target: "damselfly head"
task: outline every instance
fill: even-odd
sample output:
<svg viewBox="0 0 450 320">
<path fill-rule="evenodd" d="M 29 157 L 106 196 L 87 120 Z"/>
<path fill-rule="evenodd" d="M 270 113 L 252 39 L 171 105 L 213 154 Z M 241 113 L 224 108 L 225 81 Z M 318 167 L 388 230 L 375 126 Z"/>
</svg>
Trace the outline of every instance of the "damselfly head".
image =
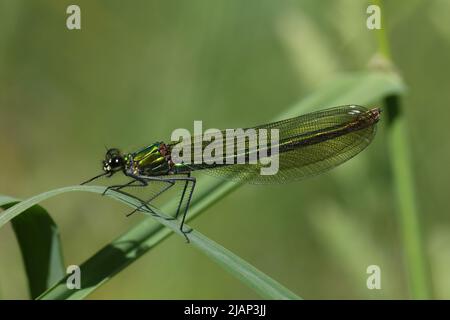
<svg viewBox="0 0 450 320">
<path fill-rule="evenodd" d="M 103 171 L 112 175 L 114 173 L 123 169 L 125 162 L 124 158 L 120 151 L 118 149 L 112 148 L 113 149 L 108 149 L 105 156 L 105 160 L 103 162 Z"/>
</svg>

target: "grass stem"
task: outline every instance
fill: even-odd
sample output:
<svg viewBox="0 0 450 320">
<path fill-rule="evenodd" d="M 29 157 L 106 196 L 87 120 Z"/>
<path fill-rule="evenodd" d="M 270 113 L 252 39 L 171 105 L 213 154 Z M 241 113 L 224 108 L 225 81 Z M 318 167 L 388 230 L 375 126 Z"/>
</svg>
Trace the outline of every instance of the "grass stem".
<svg viewBox="0 0 450 320">
<path fill-rule="evenodd" d="M 387 111 L 387 132 L 389 147 L 390 159 L 397 205 L 399 213 L 399 226 L 402 237 L 404 253 L 404 261 L 407 275 L 407 279 L 411 298 L 416 299 L 427 299 L 431 298 L 431 288 L 423 241 L 422 229 L 420 223 L 419 212 L 416 201 L 416 194 L 414 186 L 413 172 L 410 160 L 409 143 L 407 138 L 408 134 L 406 121 L 401 103 L 401 99 L 399 95 L 392 95 L 385 98 L 385 103 Z M 376 0 L 374 3 L 380 7 L 382 15 L 382 28 L 377 30 L 378 54 L 387 61 L 387 65 L 393 66 L 391 53 L 385 23 L 386 25 L 385 13 L 382 0 Z"/>
</svg>

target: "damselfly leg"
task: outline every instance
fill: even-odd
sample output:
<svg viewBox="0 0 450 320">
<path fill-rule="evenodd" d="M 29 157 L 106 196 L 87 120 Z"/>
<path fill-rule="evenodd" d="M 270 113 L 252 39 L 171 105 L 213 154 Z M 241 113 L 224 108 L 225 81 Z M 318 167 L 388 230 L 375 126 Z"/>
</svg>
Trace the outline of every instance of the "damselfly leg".
<svg viewBox="0 0 450 320">
<path fill-rule="evenodd" d="M 179 229 L 185 237 L 187 242 L 189 242 L 187 235 L 193 229 L 186 230 L 183 228 L 185 223 L 187 213 L 189 208 L 196 182 L 196 178 L 191 177 L 190 173 L 186 173 L 186 176 L 182 177 L 169 177 L 171 178 L 146 176 L 143 175 L 131 176 L 134 180 L 122 185 L 111 186 L 111 190 L 128 195 L 130 194 L 125 192 L 121 189 L 131 187 L 146 187 L 155 182 L 161 182 L 167 184 L 157 192 L 149 199 L 145 201 L 135 196 L 131 196 L 140 201 L 142 204 L 127 215 L 129 216 L 143 208 L 149 209 L 153 215 L 169 220 L 178 219 L 178 218 L 182 212 L 182 217 Z M 176 182 L 183 182 L 184 184 L 182 193 L 178 204 L 176 213 L 174 217 L 163 217 L 154 213 L 150 206 L 151 202 L 155 200 L 159 196 L 174 186 Z M 138 181 L 142 184 L 133 184 L 134 181 Z M 186 198 L 186 205 L 183 205 Z"/>
<path fill-rule="evenodd" d="M 149 203 L 149 201 L 144 201 L 138 197 L 131 194 L 122 190 L 123 188 L 130 187 L 145 187 L 148 185 L 146 181 L 141 179 L 137 179 L 133 177 L 133 180 L 132 180 L 127 183 L 123 184 L 112 185 L 107 187 L 102 194 L 102 195 L 106 195 L 109 190 L 114 190 L 114 191 L 130 197 L 142 203 L 141 207 L 140 208 L 144 207 L 154 216 L 160 217 L 160 215 L 156 214 L 147 203 Z M 134 211 L 131 213 L 126 215 L 129 216 L 136 211 Z M 163 192 L 159 193 L 154 197 L 157 198 L 155 197 Z M 150 201 L 153 200 L 152 198 Z M 137 184 L 134 183 L 139 183 Z"/>
<path fill-rule="evenodd" d="M 127 217 L 130 216 L 136 212 L 141 210 L 144 207 L 148 207 L 148 205 L 160 195 L 164 193 L 164 192 L 168 190 L 173 186 L 174 186 L 175 182 L 170 181 L 166 181 L 158 180 L 158 182 L 163 182 L 167 184 L 149 199 L 145 201 L 142 201 L 142 205 L 138 207 L 137 206 L 134 210 L 127 214 Z M 164 218 L 167 220 L 171 220 L 175 218 L 163 217 Z M 145 182 L 146 184 L 140 186 L 145 187 L 149 185 L 147 184 L 149 183 Z"/>
</svg>

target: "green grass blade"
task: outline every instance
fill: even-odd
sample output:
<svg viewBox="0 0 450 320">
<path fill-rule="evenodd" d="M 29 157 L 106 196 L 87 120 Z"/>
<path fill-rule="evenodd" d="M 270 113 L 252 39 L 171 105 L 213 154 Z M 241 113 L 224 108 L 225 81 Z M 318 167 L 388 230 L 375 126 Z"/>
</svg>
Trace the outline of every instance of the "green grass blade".
<svg viewBox="0 0 450 320">
<path fill-rule="evenodd" d="M 41 298 L 78 299 L 86 296 L 170 235 L 171 230 L 160 225 L 156 225 L 146 220 L 131 229 L 100 250 L 80 266 L 83 276 L 86 280 L 86 285 L 82 291 L 68 290 L 64 285 L 64 279 L 57 285 L 47 291 Z M 327 84 L 299 103 L 278 116 L 272 120 L 277 120 L 319 109 L 344 104 L 354 104 L 367 105 L 378 101 L 389 95 L 402 93 L 405 89 L 402 83 L 398 78 L 386 73 L 376 72 L 364 72 L 355 74 L 344 75 Z M 199 181 L 189 214 L 188 221 L 194 218 L 216 202 L 237 188 L 241 183 L 222 181 L 209 177 L 202 177 Z M 174 205 L 162 209 L 162 211 L 172 214 Z M 229 270 L 232 274 L 236 270 Z M 230 264 L 228 268 L 234 268 Z"/>
<path fill-rule="evenodd" d="M 420 223 L 419 211 L 416 202 L 416 197 L 412 167 L 410 161 L 409 145 L 406 121 L 403 112 L 404 111 L 400 102 L 400 93 L 393 93 L 385 98 L 385 102 L 387 109 L 387 118 L 388 122 L 387 131 L 391 164 L 393 175 L 393 180 L 399 213 L 399 224 L 400 230 L 403 240 L 405 268 L 411 297 L 415 299 L 431 299 L 431 279 L 430 279 Z M 378 46 L 378 52 L 381 58 L 379 59 L 386 70 L 393 75 L 396 73 L 391 54 L 387 30 L 384 27 L 376 31 Z M 375 3 L 384 11 L 384 0 L 376 0 Z"/>
<path fill-rule="evenodd" d="M 234 254 L 196 231 L 192 231 L 188 236 L 192 244 L 209 257 L 230 272 L 244 283 L 248 285 L 265 298 L 272 299 L 301 299 L 280 284 Z M 103 193 L 105 187 L 77 186 L 72 186 L 53 190 L 33 197 L 21 202 L 9 209 L 0 216 L 0 225 L 4 225 L 9 219 L 20 217 L 20 214 L 38 203 L 56 195 L 68 192 L 77 191 L 85 191 L 99 193 Z M 82 268 L 81 273 L 81 290 L 70 290 L 65 286 L 66 281 L 61 281 L 56 285 L 54 289 L 43 294 L 40 298 L 45 299 L 75 298 L 85 296 L 84 289 L 90 292 L 89 281 L 89 277 L 85 277 L 85 273 Z M 179 230 L 179 221 L 169 221 L 158 217 L 154 217 L 150 214 L 146 213 L 173 232 L 178 233 L 184 240 L 184 236 Z M 110 192 L 108 195 L 133 207 L 139 206 L 140 202 L 132 198 L 116 192 Z M 160 215 L 164 216 L 164 214 L 155 208 L 154 211 Z M 66 296 L 67 292 L 76 293 Z"/>
<path fill-rule="evenodd" d="M 65 270 L 61 247 L 61 243 L 57 226 L 46 210 L 40 206 L 36 205 L 25 210 L 21 215 L 17 216 L 11 221 L 20 249 L 23 260 L 28 281 L 29 292 L 31 297 L 35 298 L 52 286 L 65 275 Z M 7 209 L 18 203 L 20 200 L 4 196 L 0 196 L 0 208 Z"/>
<path fill-rule="evenodd" d="M 400 97 L 396 96 L 391 96 L 386 99 L 386 107 L 388 115 L 388 121 L 387 132 L 393 179 L 394 188 L 397 201 L 399 216 L 399 225 L 404 247 L 404 260 L 407 278 L 409 286 L 410 294 L 413 299 L 430 299 L 431 295 L 431 283 L 429 276 L 426 256 L 423 241 L 422 229 L 420 225 L 419 211 L 417 207 L 416 200 L 414 182 L 410 160 L 409 145 L 407 138 L 407 128 L 405 119 L 400 104 Z"/>
</svg>

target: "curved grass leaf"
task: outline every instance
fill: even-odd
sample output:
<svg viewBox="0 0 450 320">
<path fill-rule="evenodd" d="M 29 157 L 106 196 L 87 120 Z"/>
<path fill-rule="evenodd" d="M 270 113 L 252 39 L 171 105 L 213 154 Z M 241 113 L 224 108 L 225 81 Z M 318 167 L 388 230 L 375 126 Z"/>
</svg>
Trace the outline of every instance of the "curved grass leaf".
<svg viewBox="0 0 450 320">
<path fill-rule="evenodd" d="M 31 297 L 35 298 L 52 286 L 65 275 L 65 271 L 59 234 L 56 224 L 44 208 L 38 205 L 34 205 L 23 212 L 24 213 L 12 219 L 12 226 L 16 236 L 24 263 L 25 269 L 27 275 L 29 292 Z M 19 200 L 10 197 L 0 196 L 0 208 L 7 209 L 19 203 Z"/>
<path fill-rule="evenodd" d="M 228 250 L 194 230 L 189 235 L 190 242 L 213 260 L 229 271 L 240 280 L 250 286 L 263 297 L 273 299 L 300 299 L 299 297 L 263 273 Z M 77 191 L 87 191 L 102 194 L 105 189 L 104 187 L 86 186 L 73 186 L 58 189 L 43 193 L 21 202 L 9 209 L 0 216 L 0 227 L 13 218 L 18 218 L 20 214 L 40 202 L 56 195 L 68 192 Z M 81 271 L 81 290 L 67 290 L 66 281 L 61 281 L 50 291 L 42 295 L 41 299 L 77 298 L 77 294 L 81 297 L 85 296 L 85 290 L 90 291 L 90 287 L 89 278 L 86 278 L 82 268 Z M 154 217 L 150 213 L 144 212 L 146 214 L 151 216 L 163 225 L 167 227 L 173 232 L 178 233 L 184 240 L 184 236 L 179 229 L 179 222 L 158 217 Z M 135 199 L 113 191 L 107 195 L 125 203 L 134 208 L 140 205 L 140 202 Z M 64 296 L 64 293 L 75 291 L 75 295 Z M 161 216 L 166 216 L 161 212 L 154 207 L 154 211 Z M 116 247 L 119 252 L 120 248 Z"/>
</svg>

